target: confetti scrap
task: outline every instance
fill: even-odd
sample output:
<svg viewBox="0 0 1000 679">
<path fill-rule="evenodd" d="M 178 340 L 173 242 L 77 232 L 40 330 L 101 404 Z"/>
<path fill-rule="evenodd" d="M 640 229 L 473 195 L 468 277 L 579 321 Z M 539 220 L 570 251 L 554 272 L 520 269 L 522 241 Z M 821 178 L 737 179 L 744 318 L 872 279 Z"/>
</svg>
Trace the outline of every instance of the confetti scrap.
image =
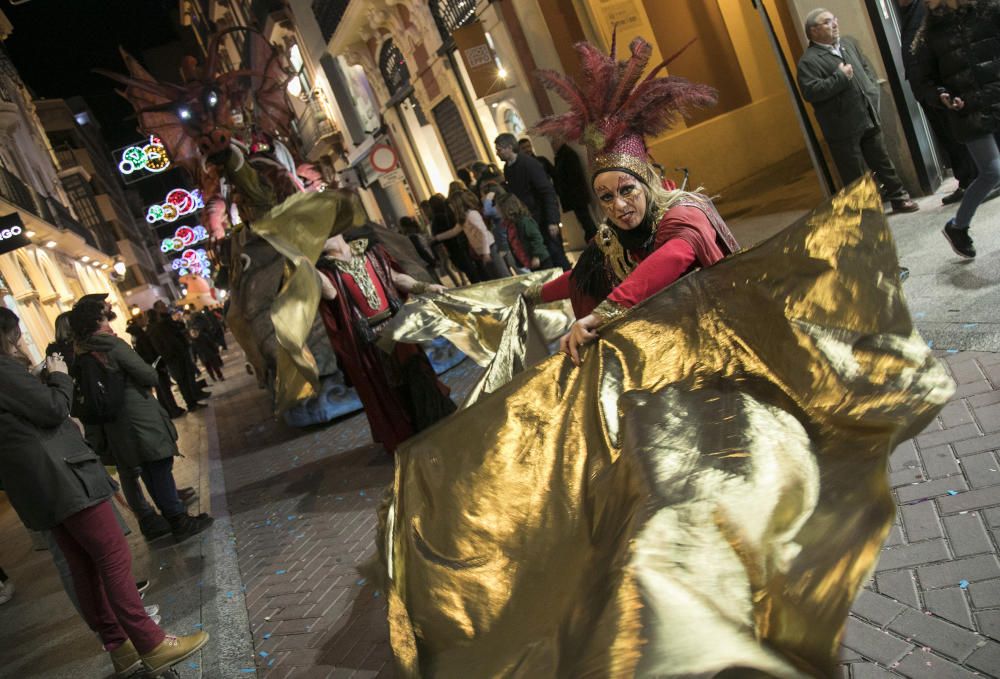
<svg viewBox="0 0 1000 679">
<path fill-rule="evenodd" d="M 958 491 L 952 490 L 948 490 L 947 493 L 948 495 L 953 496 L 957 495 L 958 493 Z"/>
<path fill-rule="evenodd" d="M 366 582 L 367 581 L 366 578 L 362 578 L 358 580 L 356 584 L 360 586 L 360 585 L 364 585 Z"/>
<path fill-rule="evenodd" d="M 268 652 L 264 651 L 260 651 L 259 654 L 260 656 L 265 658 L 269 656 L 270 655 Z"/>
<path fill-rule="evenodd" d="M 286 573 L 287 571 L 284 569 L 278 569 L 280 570 L 276 570 L 275 573 L 277 575 L 282 575 Z"/>
<path fill-rule="evenodd" d="M 959 581 L 959 587 L 964 590 L 969 588 L 969 581 L 968 581 L 964 579 Z"/>
<path fill-rule="evenodd" d="M 263 635 L 263 639 L 266 640 L 272 637 L 272 633 L 268 632 Z"/>
</svg>

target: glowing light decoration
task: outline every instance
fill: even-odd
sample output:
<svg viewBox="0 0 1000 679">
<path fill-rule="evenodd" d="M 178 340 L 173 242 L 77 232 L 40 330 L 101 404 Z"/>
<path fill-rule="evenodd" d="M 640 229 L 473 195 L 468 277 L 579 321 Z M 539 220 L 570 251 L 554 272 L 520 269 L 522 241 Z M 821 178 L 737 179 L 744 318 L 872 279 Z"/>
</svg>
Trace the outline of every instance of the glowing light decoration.
<svg viewBox="0 0 1000 679">
<path fill-rule="evenodd" d="M 184 251 L 180 257 L 172 261 L 171 266 L 180 276 L 184 276 L 193 274 L 208 278 L 211 273 L 211 264 L 206 251 L 202 248 L 196 249 L 188 249 Z"/>
<path fill-rule="evenodd" d="M 172 222 L 181 217 L 204 207 L 203 199 L 200 190 L 196 189 L 189 191 L 182 188 L 176 188 L 167 193 L 163 204 L 153 205 L 148 208 L 146 219 L 148 223 L 152 224 L 161 220 Z"/>
<path fill-rule="evenodd" d="M 161 252 L 168 253 L 176 251 L 179 252 L 193 245 L 208 239 L 209 236 L 206 229 L 202 225 L 192 227 L 182 226 L 176 230 L 173 237 L 164 239 L 161 243 Z"/>
<path fill-rule="evenodd" d="M 141 170 L 145 170 L 155 173 L 162 172 L 170 166 L 170 162 L 167 152 L 160 139 L 154 135 L 150 135 L 148 143 L 141 146 L 131 146 L 124 149 L 118 166 L 121 174 L 128 175 Z"/>
</svg>

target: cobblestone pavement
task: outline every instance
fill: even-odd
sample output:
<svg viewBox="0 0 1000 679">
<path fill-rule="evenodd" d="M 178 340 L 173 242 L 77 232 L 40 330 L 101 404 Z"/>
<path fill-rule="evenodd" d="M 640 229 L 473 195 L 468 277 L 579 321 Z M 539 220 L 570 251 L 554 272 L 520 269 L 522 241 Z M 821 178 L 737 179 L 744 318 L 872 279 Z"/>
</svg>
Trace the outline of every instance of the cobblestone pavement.
<svg viewBox="0 0 1000 679">
<path fill-rule="evenodd" d="M 898 507 L 897 520 L 887 539 L 874 577 L 857 599 L 845 633 L 842 654 L 844 675 L 857 679 L 891 676 L 937 679 L 1000 675 L 1000 562 L 997 558 L 997 538 L 1000 527 L 1000 468 L 996 452 L 1000 447 L 1000 353 L 962 352 L 942 355 L 959 387 L 953 399 L 922 434 L 900 446 L 891 457 L 890 477 Z"/>
<path fill-rule="evenodd" d="M 266 677 L 390 677 L 392 672 L 384 598 L 356 569 L 375 556 L 376 509 L 392 476 L 392 459 L 372 441 L 363 412 L 310 431 L 290 428 L 270 415 L 270 403 L 248 375 L 236 380 L 227 381 L 228 392 L 213 400 L 228 502 L 259 672 Z M 443 375 L 460 403 L 480 372 L 468 359 Z"/>
</svg>

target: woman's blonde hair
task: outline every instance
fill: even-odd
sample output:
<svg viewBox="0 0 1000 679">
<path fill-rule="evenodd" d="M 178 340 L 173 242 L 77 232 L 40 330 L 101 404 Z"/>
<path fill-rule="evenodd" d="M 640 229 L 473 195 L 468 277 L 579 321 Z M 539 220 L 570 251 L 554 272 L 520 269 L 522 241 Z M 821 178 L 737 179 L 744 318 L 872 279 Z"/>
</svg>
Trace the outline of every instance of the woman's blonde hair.
<svg viewBox="0 0 1000 679">
<path fill-rule="evenodd" d="M 462 223 L 465 219 L 466 213 L 470 210 L 481 210 L 481 205 L 477 196 L 466 188 L 459 182 L 453 182 L 449 192 L 448 203 L 452 210 L 457 221 Z"/>
</svg>

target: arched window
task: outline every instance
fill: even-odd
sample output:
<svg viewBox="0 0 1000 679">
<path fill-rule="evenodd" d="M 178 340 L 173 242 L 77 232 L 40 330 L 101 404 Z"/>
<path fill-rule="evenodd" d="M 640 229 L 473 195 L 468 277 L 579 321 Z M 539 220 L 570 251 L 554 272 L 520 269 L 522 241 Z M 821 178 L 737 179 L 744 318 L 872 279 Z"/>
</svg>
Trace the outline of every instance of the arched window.
<svg viewBox="0 0 1000 679">
<path fill-rule="evenodd" d="M 395 44 L 393 39 L 389 38 L 383 44 L 380 52 L 379 61 L 380 72 L 388 89 L 390 98 L 410 84 L 410 73 L 403 54 Z"/>
<path fill-rule="evenodd" d="M 449 44 L 452 40 L 451 35 L 456 29 L 473 22 L 475 18 L 476 0 L 430 0 L 429 7 L 444 43 Z"/>
</svg>

